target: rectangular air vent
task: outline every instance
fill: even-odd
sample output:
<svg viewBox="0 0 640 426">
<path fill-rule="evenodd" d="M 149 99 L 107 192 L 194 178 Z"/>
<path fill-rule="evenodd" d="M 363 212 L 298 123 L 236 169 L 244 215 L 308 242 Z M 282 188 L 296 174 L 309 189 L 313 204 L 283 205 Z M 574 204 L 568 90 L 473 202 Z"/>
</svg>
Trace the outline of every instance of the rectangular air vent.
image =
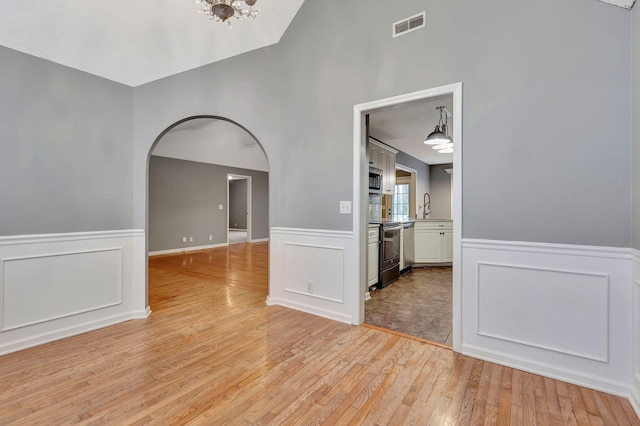
<svg viewBox="0 0 640 426">
<path fill-rule="evenodd" d="M 426 11 L 410 17 L 397 22 L 393 23 L 392 29 L 393 37 L 406 34 L 415 30 L 426 27 Z"/>
</svg>

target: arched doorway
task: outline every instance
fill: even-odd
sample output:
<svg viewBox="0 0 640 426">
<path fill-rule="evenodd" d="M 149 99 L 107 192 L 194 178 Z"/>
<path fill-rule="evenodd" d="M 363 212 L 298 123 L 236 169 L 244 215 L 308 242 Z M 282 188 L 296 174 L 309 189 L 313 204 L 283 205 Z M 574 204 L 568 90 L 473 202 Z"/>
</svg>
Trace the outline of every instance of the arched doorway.
<svg viewBox="0 0 640 426">
<path fill-rule="evenodd" d="M 186 117 L 174 123 L 161 132 L 149 149 L 146 162 L 146 186 L 147 190 L 146 219 L 147 256 L 175 254 L 228 246 L 229 214 L 229 175 L 248 175 L 252 182 L 248 197 L 251 201 L 248 205 L 253 207 L 255 214 L 248 214 L 250 234 L 249 243 L 268 240 L 269 231 L 268 210 L 269 204 L 268 161 L 264 148 L 253 134 L 241 124 L 224 117 L 208 115 Z M 149 299 L 149 272 L 147 268 L 147 299 Z"/>
</svg>

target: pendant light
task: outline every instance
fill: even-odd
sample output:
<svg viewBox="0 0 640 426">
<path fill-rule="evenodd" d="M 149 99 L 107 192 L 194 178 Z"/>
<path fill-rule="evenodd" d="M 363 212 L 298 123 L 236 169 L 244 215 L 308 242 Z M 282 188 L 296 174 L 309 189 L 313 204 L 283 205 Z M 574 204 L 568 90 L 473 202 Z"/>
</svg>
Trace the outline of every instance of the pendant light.
<svg viewBox="0 0 640 426">
<path fill-rule="evenodd" d="M 443 121 L 443 110 L 446 108 L 443 106 L 439 106 L 435 108 L 440 111 L 440 116 L 438 125 L 435 126 L 435 130 L 426 137 L 424 143 L 430 145 L 439 145 L 448 143 L 452 142 L 451 138 L 446 134 L 446 125 Z"/>
</svg>

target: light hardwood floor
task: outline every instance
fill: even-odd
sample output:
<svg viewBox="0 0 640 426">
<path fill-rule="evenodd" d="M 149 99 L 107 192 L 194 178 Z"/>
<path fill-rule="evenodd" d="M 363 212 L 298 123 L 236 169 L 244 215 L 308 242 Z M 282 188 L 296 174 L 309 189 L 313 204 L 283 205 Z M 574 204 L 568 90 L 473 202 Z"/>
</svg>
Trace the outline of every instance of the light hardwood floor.
<svg viewBox="0 0 640 426">
<path fill-rule="evenodd" d="M 80 424 L 156 424 L 171 425 L 194 424 L 210 425 L 231 424 L 354 424 L 541 425 L 552 424 L 615 425 L 640 424 L 628 400 L 459 355 L 446 349 L 375 330 L 338 323 L 280 307 L 266 307 L 268 264 L 267 243 L 245 244 L 185 254 L 153 257 L 150 261 L 150 305 L 154 313 L 147 319 L 129 322 L 0 357 L 0 424 L 49 425 Z"/>
</svg>

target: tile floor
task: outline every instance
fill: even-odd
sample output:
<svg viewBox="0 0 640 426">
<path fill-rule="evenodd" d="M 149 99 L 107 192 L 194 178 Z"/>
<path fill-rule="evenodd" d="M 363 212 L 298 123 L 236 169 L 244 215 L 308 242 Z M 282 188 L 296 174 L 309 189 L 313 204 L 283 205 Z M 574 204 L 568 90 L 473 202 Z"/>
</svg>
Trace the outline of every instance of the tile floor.
<svg viewBox="0 0 640 426">
<path fill-rule="evenodd" d="M 446 345 L 451 347 L 452 311 L 452 266 L 434 267 L 415 268 L 401 276 L 399 280 L 382 289 L 371 292 L 371 299 L 365 303 L 365 323 Z"/>
</svg>

